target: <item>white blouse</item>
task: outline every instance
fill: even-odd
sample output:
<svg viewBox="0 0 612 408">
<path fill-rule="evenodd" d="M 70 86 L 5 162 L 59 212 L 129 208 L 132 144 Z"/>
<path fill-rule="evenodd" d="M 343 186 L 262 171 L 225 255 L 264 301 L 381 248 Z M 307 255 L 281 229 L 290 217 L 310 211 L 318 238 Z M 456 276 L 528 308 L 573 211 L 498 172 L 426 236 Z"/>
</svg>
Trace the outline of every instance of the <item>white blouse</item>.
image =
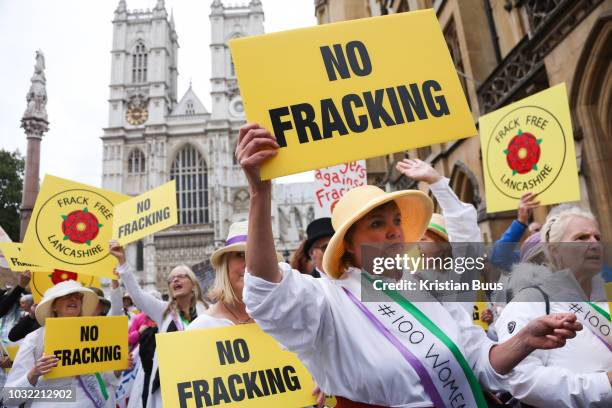
<svg viewBox="0 0 612 408">
<path fill-rule="evenodd" d="M 360 297 L 360 270 L 351 267 L 340 279 L 316 279 L 291 269 L 288 264 L 280 263 L 278 267 L 283 276 L 281 283 L 273 283 L 245 273 L 244 301 L 248 312 L 263 329 L 289 350 L 296 353 L 325 393 L 365 403 L 397 407 L 431 407 L 433 404 L 421 385 L 419 377 L 412 367 L 362 313 L 341 288 L 348 288 L 355 296 Z M 473 324 L 471 318 L 460 305 L 447 303 L 434 308 L 431 303 L 417 303 L 418 307 L 455 342 L 473 369 L 480 383 L 491 389 L 500 389 L 504 378 L 493 370 L 489 361 L 489 350 L 495 343 L 488 339 L 483 330 Z"/>
<path fill-rule="evenodd" d="M 27 377 L 28 372 L 33 368 L 37 360 L 43 355 L 44 341 L 44 332 L 45 328 L 41 327 L 26 336 L 21 344 L 5 385 L 4 393 L 4 397 L 8 399 L 8 388 L 17 387 L 25 389 L 30 389 L 73 390 L 76 397 L 74 402 L 65 402 L 58 399 L 45 401 L 28 401 L 27 399 L 11 400 L 11 405 L 6 406 L 17 406 L 22 403 L 25 403 L 25 407 L 55 407 L 60 406 L 63 408 L 86 408 L 95 407 L 93 403 L 88 397 L 76 377 L 69 377 L 46 380 L 41 376 L 35 386 L 31 385 Z M 109 397 L 106 402 L 105 407 L 110 408 L 115 408 L 115 389 L 119 382 L 112 372 L 109 372 L 101 374 L 107 387 Z"/>
</svg>

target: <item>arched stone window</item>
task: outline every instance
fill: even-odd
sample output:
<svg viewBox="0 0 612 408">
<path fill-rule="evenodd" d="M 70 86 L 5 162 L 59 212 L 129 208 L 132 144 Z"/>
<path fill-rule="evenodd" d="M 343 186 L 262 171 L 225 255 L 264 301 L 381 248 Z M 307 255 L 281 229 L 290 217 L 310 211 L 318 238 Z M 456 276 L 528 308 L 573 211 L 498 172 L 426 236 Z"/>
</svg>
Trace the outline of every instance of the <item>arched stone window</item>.
<svg viewBox="0 0 612 408">
<path fill-rule="evenodd" d="M 201 224 L 209 222 L 208 189 L 207 171 L 206 164 L 201 154 L 191 145 L 186 145 L 177 154 L 172 164 L 170 174 L 170 178 L 176 180 L 176 188 L 179 224 Z"/>
<path fill-rule="evenodd" d="M 136 45 L 133 52 L 132 57 L 132 83 L 141 83 L 147 81 L 147 76 L 148 54 L 146 50 L 145 46 L 143 42 L 139 41 Z"/>
<path fill-rule="evenodd" d="M 145 164 L 145 157 L 143 151 L 135 147 L 130 153 L 128 157 L 128 175 L 135 175 L 144 174 L 146 169 Z"/>
<path fill-rule="evenodd" d="M 465 164 L 460 161 L 457 161 L 453 168 L 450 179 L 450 185 L 457 195 L 460 200 L 467 203 L 471 203 L 478 210 L 482 200 L 480 195 L 478 182 L 475 176 L 469 168 Z"/>
</svg>

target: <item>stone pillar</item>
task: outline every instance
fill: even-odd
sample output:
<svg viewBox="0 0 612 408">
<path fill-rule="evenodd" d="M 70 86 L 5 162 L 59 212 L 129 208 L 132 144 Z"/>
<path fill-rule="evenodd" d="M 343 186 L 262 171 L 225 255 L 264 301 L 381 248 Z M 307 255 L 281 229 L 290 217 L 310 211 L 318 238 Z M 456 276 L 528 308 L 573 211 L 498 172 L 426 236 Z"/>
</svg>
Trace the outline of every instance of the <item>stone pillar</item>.
<svg viewBox="0 0 612 408">
<path fill-rule="evenodd" d="M 28 141 L 25 165 L 25 175 L 20 212 L 21 223 L 20 228 L 20 240 L 23 241 L 39 189 L 40 145 L 44 133 L 48 131 L 49 124 L 46 109 L 47 98 L 46 89 L 46 81 L 44 73 L 45 65 L 44 54 L 40 50 L 36 52 L 36 61 L 29 91 L 26 97 L 27 103 L 27 107 L 21 121 L 21 126 L 24 130 Z"/>
</svg>

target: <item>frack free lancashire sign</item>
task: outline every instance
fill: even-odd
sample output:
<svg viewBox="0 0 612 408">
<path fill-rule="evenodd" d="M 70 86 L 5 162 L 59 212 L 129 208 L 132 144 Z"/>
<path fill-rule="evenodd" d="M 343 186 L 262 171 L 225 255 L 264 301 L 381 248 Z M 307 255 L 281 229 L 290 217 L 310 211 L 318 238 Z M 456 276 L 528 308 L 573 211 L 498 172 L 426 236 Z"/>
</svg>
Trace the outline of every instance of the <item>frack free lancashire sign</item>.
<svg viewBox="0 0 612 408">
<path fill-rule="evenodd" d="M 243 408 L 292 407 L 302 407 L 314 404 L 314 398 L 311 394 L 314 388 L 312 377 L 294 354 L 280 348 L 273 338 L 266 334 L 255 324 L 230 327 L 192 330 L 188 331 L 157 334 L 156 340 L 159 363 L 163 407 L 239 407 Z"/>
<path fill-rule="evenodd" d="M 274 133 L 280 148 L 277 155 L 263 166 L 261 174 L 266 179 L 384 154 L 476 135 L 472 117 L 434 11 L 424 10 L 414 12 L 324 25 L 310 28 L 232 40 L 230 46 L 248 119 L 264 126 Z"/>
</svg>

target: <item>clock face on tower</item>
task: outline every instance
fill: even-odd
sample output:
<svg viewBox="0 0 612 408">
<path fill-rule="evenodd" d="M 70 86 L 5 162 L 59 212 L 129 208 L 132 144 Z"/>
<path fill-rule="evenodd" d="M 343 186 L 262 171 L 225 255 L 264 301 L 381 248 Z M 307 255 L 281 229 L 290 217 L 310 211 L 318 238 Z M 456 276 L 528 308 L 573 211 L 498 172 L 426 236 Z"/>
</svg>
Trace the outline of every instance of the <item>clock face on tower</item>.
<svg viewBox="0 0 612 408">
<path fill-rule="evenodd" d="M 135 126 L 144 124 L 148 117 L 148 112 L 146 108 L 133 106 L 129 107 L 126 114 L 128 123 Z"/>
</svg>

